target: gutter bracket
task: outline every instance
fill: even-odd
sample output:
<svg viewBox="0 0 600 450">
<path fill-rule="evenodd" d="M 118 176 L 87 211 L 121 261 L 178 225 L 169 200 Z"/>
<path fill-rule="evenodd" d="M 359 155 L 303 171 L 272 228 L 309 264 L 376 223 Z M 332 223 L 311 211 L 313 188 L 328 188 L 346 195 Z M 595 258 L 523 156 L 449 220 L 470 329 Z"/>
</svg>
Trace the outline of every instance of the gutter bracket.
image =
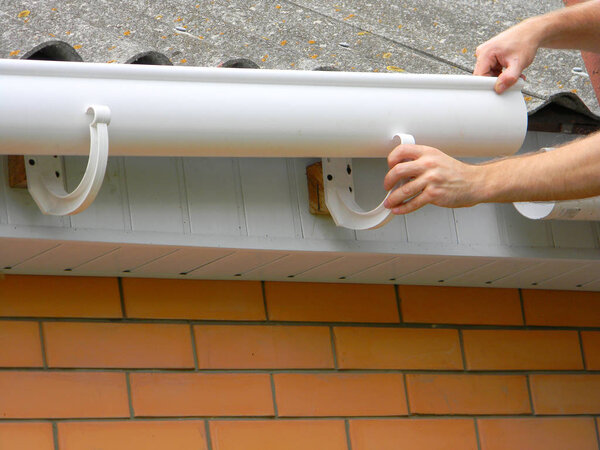
<svg viewBox="0 0 600 450">
<path fill-rule="evenodd" d="M 61 158 L 57 156 L 25 156 L 28 185 L 28 189 L 35 202 L 43 213 L 49 215 L 73 215 L 85 210 L 93 201 L 100 190 L 104 177 L 107 164 L 109 149 L 108 127 L 111 117 L 111 110 L 105 105 L 92 105 L 87 108 L 86 114 L 94 114 L 89 126 L 90 132 L 90 152 L 86 170 L 80 183 L 70 194 L 66 192 Z"/>
<path fill-rule="evenodd" d="M 337 226 L 357 230 L 376 229 L 388 223 L 393 217 L 391 210 L 384 207 L 384 202 L 393 190 L 388 192 L 384 200 L 374 209 L 370 211 L 364 211 L 355 201 L 354 187 L 352 169 L 352 160 L 348 158 L 323 158 L 322 160 L 325 201 L 328 209 Z M 415 144 L 415 138 L 411 135 L 397 133 L 392 142 L 399 140 L 401 144 Z"/>
</svg>

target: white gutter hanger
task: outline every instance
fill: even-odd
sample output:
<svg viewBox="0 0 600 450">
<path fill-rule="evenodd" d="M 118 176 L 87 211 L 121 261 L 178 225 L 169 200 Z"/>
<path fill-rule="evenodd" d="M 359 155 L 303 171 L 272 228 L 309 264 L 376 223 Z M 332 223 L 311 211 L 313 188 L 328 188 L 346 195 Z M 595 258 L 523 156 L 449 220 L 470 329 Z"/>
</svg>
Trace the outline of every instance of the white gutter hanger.
<svg viewBox="0 0 600 450">
<path fill-rule="evenodd" d="M 352 157 L 385 158 L 391 150 L 394 136 L 439 148 L 452 156 L 496 156 L 514 153 L 521 146 L 526 131 L 527 115 L 519 84 L 500 96 L 493 91 L 494 78 L 468 76 L 290 71 L 102 64 L 42 61 L 0 60 L 0 154 L 52 155 L 87 155 L 91 137 L 91 160 L 80 186 L 70 195 L 56 183 L 53 166 L 34 156 L 34 165 L 27 164 L 30 192 L 45 214 L 75 214 L 91 203 L 102 182 L 110 141 L 110 156 L 324 157 L 325 176 L 332 175 L 332 183 L 326 183 L 328 198 L 336 198 L 337 204 L 328 205 L 337 224 L 357 229 L 373 228 L 385 222 L 390 212 L 381 208 L 370 215 L 359 210 L 349 189 L 348 177 L 333 176 L 341 166 L 346 173 Z M 85 113 L 95 113 L 95 120 Z"/>
</svg>

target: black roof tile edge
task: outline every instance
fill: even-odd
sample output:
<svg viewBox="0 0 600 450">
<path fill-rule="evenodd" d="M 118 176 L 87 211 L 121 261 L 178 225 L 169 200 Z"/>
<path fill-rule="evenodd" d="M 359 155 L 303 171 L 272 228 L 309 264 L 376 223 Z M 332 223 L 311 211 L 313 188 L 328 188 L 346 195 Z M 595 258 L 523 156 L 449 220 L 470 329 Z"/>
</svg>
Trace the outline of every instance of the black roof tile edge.
<svg viewBox="0 0 600 450">
<path fill-rule="evenodd" d="M 594 114 L 580 98 L 576 94 L 569 92 L 563 92 L 552 95 L 541 104 L 534 109 L 528 112 L 528 130 L 533 131 L 537 131 L 558 132 L 572 134 L 589 134 L 600 129 L 600 116 Z"/>
<path fill-rule="evenodd" d="M 174 65 L 167 56 L 159 52 L 155 51 L 147 51 L 145 52 L 139 53 L 128 59 L 125 63 L 128 64 L 158 65 Z"/>
<path fill-rule="evenodd" d="M 52 40 L 50 41 L 46 41 L 34 47 L 23 55 L 21 59 L 47 60 L 83 62 L 82 58 L 76 50 L 69 44 L 60 40 Z"/>
</svg>

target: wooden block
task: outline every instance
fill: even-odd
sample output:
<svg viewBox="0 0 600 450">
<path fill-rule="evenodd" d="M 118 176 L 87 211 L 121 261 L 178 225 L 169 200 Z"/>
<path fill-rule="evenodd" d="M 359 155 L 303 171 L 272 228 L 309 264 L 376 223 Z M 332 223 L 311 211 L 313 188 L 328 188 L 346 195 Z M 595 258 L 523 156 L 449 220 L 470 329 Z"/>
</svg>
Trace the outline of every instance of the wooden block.
<svg viewBox="0 0 600 450">
<path fill-rule="evenodd" d="M 330 215 L 330 214 L 325 203 L 325 197 L 323 179 L 322 164 L 321 162 L 317 162 L 306 167 L 306 172 L 308 185 L 309 201 L 309 210 L 311 214 L 316 215 Z"/>
<path fill-rule="evenodd" d="M 9 155 L 8 158 L 9 184 L 10 188 L 27 188 L 27 180 L 26 173 L 24 155 Z"/>
</svg>

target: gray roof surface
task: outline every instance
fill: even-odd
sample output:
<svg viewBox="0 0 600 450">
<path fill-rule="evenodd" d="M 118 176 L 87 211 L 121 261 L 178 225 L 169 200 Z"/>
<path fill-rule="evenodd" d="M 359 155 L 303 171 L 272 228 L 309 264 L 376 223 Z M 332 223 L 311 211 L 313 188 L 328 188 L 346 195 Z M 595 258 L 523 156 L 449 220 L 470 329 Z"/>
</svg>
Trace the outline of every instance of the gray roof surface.
<svg viewBox="0 0 600 450">
<path fill-rule="evenodd" d="M 524 18 L 562 7 L 562 0 L 537 0 L 533 2 L 518 0 L 333 0 L 217 0 L 192 2 L 172 0 L 85 1 L 65 0 L 0 0 L 0 58 L 20 58 L 46 41 L 59 40 L 68 43 L 80 54 L 84 61 L 124 63 L 136 55 L 152 50 L 165 54 L 175 65 L 215 66 L 229 59 L 242 57 L 250 59 L 264 68 L 311 70 L 321 66 L 331 66 L 347 71 L 364 71 L 465 74 L 474 70 L 476 46 Z M 579 96 L 591 111 L 600 114 L 600 108 L 589 79 L 572 71 L 574 67 L 586 68 L 578 51 L 541 50 L 533 65 L 528 69 L 525 96 L 529 109 L 534 110 L 552 95 L 561 92 L 572 92 Z"/>
</svg>

